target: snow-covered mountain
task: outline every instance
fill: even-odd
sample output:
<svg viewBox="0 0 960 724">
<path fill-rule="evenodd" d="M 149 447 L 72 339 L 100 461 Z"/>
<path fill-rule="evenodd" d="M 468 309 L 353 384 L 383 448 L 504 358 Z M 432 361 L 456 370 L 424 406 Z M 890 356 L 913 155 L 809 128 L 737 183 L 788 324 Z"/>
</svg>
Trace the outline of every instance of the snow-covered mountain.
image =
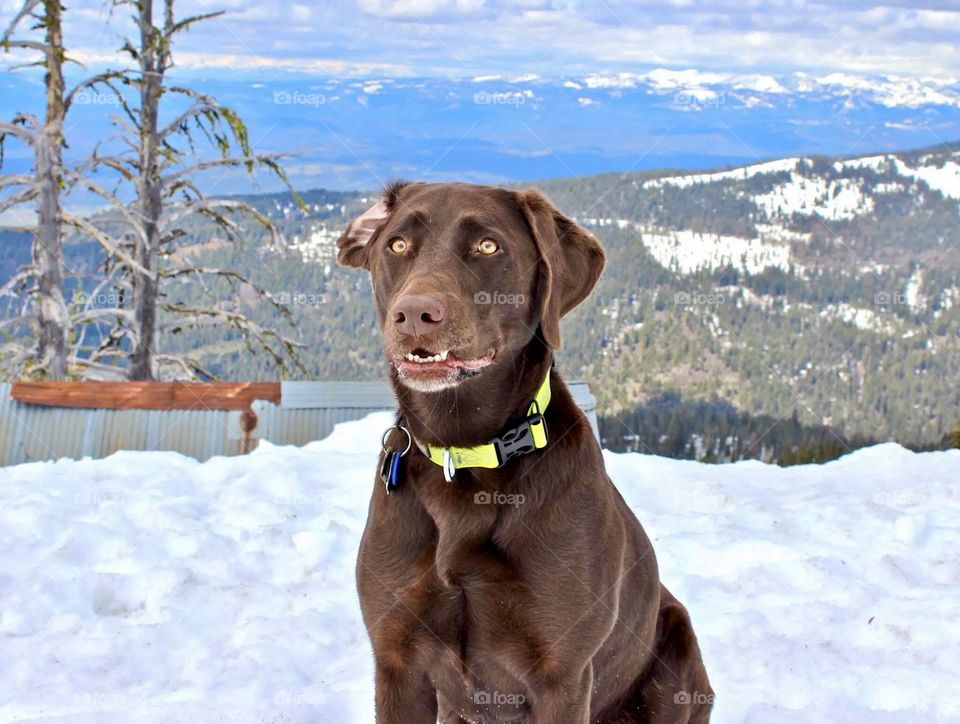
<svg viewBox="0 0 960 724">
<path fill-rule="evenodd" d="M 742 74 L 659 68 L 637 73 L 596 72 L 570 77 L 488 75 L 469 77 L 335 77 L 274 73 L 261 76 L 190 78 L 190 84 L 236 108 L 250 124 L 250 137 L 261 149 L 296 154 L 288 163 L 295 186 L 302 188 L 375 188 L 391 178 L 405 177 L 502 182 L 660 168 L 707 168 L 804 154 L 845 155 L 919 147 L 960 138 L 960 80 L 843 74 Z M 88 93 L 72 110 L 70 153 L 82 154 L 104 134 L 108 117 L 118 111 L 115 98 Z M 44 97 L 35 77 L 9 73 L 0 80 L 0 117 L 40 108 Z M 240 178 L 211 178 L 222 191 L 245 191 L 249 186 Z M 6 162 L 16 168 L 19 151 L 11 145 Z"/>
<path fill-rule="evenodd" d="M 744 237 L 688 228 L 659 228 L 657 220 L 583 216 L 579 221 L 592 228 L 632 229 L 651 255 L 666 268 L 682 273 L 723 270 L 730 267 L 752 275 L 769 268 L 805 273 L 803 247 L 808 245 L 818 224 L 825 230 L 830 222 L 854 222 L 884 215 L 893 206 L 905 201 L 918 213 L 928 202 L 954 204 L 960 209 L 960 150 L 907 154 L 881 154 L 826 162 L 823 158 L 797 157 L 753 164 L 722 171 L 657 175 L 649 179 L 631 181 L 635 189 L 667 197 L 683 190 L 691 194 L 720 194 L 726 204 L 744 203 L 752 207 L 747 217 L 754 233 Z"/>
</svg>

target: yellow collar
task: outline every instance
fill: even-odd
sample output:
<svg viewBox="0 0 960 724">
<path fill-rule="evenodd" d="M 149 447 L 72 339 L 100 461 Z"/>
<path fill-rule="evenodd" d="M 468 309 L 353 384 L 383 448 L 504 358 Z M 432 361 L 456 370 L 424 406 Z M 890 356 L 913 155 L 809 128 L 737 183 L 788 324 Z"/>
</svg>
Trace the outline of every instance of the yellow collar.
<svg viewBox="0 0 960 724">
<path fill-rule="evenodd" d="M 543 415 L 551 399 L 550 377 L 552 369 L 551 365 L 532 402 L 528 409 L 527 417 L 517 424 L 502 431 L 500 435 L 487 443 L 472 447 L 437 447 L 416 443 L 418 448 L 433 462 L 443 468 L 444 478 L 450 482 L 458 469 L 471 467 L 491 469 L 501 467 L 515 458 L 546 447 L 548 441 L 546 424 Z"/>
</svg>

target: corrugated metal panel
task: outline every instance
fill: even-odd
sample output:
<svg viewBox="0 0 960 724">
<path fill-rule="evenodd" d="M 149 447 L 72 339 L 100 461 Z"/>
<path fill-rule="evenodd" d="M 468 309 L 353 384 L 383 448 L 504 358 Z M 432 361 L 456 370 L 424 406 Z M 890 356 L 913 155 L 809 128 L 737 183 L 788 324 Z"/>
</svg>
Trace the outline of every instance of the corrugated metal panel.
<svg viewBox="0 0 960 724">
<path fill-rule="evenodd" d="M 568 387 L 575 402 L 586 415 L 588 419 L 595 438 L 599 441 L 600 439 L 596 409 L 597 403 L 596 397 L 592 393 L 587 382 L 581 381 L 568 382 Z"/>
<path fill-rule="evenodd" d="M 391 409 L 396 405 L 392 387 L 387 382 L 338 382 L 286 381 L 281 383 L 281 407 L 288 409 L 327 408 L 360 408 Z"/>
<path fill-rule="evenodd" d="M 71 409 L 23 404 L 10 400 L 10 384 L 0 384 L 0 466 L 33 461 L 83 457 L 102 458 L 122 449 L 143 450 L 173 450 L 203 461 L 217 455 L 237 455 L 251 450 L 260 438 L 279 444 L 303 445 L 327 436 L 338 423 L 359 419 L 374 411 L 395 409 L 392 389 L 383 383 L 332 382 L 289 382 L 283 384 L 283 404 L 279 406 L 264 400 L 254 401 L 255 426 L 247 433 L 244 429 L 244 410 L 139 410 Z M 596 400 L 584 381 L 568 384 L 575 400 L 588 416 L 593 430 L 597 436 Z"/>
</svg>

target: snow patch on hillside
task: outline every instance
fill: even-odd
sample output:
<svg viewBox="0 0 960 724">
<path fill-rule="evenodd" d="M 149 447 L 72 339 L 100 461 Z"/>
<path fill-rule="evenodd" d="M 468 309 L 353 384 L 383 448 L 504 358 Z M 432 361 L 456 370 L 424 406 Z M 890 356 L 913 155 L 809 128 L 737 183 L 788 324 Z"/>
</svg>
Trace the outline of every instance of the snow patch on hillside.
<svg viewBox="0 0 960 724">
<path fill-rule="evenodd" d="M 850 324 L 862 330 L 888 335 L 893 335 L 897 333 L 897 328 L 889 317 L 883 317 L 874 310 L 855 307 L 845 303 L 826 305 L 820 313 L 821 317 L 828 319 L 838 319 L 846 324 Z"/>
<path fill-rule="evenodd" d="M 698 184 L 704 184 L 730 180 L 737 181 L 746 180 L 760 174 L 769 174 L 792 171 L 796 169 L 799 158 L 789 158 L 779 160 L 760 163 L 720 172 L 681 175 L 652 179 L 644 182 L 642 187 L 646 189 L 651 188 L 662 188 L 666 186 L 685 188 Z"/>
<path fill-rule="evenodd" d="M 295 235 L 291 240 L 290 248 L 299 254 L 304 262 L 313 263 L 320 263 L 331 260 L 335 256 L 336 248 L 335 243 L 343 231 L 338 228 L 329 228 L 326 224 L 322 224 L 318 227 L 312 228 L 309 233 L 309 237 L 305 239 Z"/>
<path fill-rule="evenodd" d="M 758 238 L 753 239 L 683 230 L 661 232 L 640 232 L 642 242 L 654 258 L 667 269 L 686 274 L 704 269 L 713 271 L 731 267 L 747 273 L 756 274 L 768 268 L 778 268 L 789 271 L 791 257 L 789 246 L 765 242 Z"/>
<path fill-rule="evenodd" d="M 927 308 L 928 300 L 926 296 L 923 292 L 924 282 L 924 276 L 922 268 L 918 266 L 907 281 L 904 288 L 904 299 L 914 314 L 922 314 Z"/>
<path fill-rule="evenodd" d="M 767 241 L 783 242 L 785 241 L 804 244 L 808 244 L 812 236 L 810 232 L 800 232 L 775 223 L 769 224 L 761 224 L 757 223 L 755 228 L 760 239 Z"/>
<path fill-rule="evenodd" d="M 887 155 L 878 155 L 838 161 L 833 164 L 833 169 L 839 172 L 849 169 L 868 169 L 879 172 L 883 172 L 887 170 L 893 156 Z"/>
<path fill-rule="evenodd" d="M 960 200 L 960 163 L 951 159 L 939 159 L 930 155 L 920 157 L 918 165 L 911 165 L 902 159 L 891 154 L 885 154 L 835 162 L 833 167 L 837 172 L 852 169 L 868 169 L 882 174 L 892 170 L 905 179 L 924 181 L 931 189 L 941 192 L 946 197 Z M 907 190 L 905 186 L 895 181 L 888 184 L 877 184 L 871 188 L 876 193 L 888 193 Z"/>
<path fill-rule="evenodd" d="M 768 218 L 787 217 L 794 215 L 816 215 L 829 220 L 839 220 L 850 219 L 872 211 L 874 207 L 873 199 L 863 191 L 858 181 L 848 179 L 828 180 L 820 176 L 811 177 L 794 173 L 788 182 L 778 185 L 768 193 L 755 196 L 754 201 L 765 213 Z"/>
<path fill-rule="evenodd" d="M 960 164 L 951 160 L 946 161 L 942 166 L 927 164 L 916 167 L 907 166 L 904 162 L 896 158 L 894 162 L 900 174 L 923 181 L 932 189 L 940 192 L 944 197 L 960 200 Z"/>
</svg>

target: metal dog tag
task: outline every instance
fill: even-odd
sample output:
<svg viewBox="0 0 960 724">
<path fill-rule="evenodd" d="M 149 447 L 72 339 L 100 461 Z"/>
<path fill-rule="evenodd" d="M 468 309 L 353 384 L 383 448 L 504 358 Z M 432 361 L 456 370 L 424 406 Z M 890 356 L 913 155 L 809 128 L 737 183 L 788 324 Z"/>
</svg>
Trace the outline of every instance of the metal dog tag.
<svg viewBox="0 0 960 724">
<path fill-rule="evenodd" d="M 399 485 L 399 471 L 402 454 L 395 451 L 384 451 L 379 474 L 380 479 L 384 484 L 388 494 Z"/>
</svg>

